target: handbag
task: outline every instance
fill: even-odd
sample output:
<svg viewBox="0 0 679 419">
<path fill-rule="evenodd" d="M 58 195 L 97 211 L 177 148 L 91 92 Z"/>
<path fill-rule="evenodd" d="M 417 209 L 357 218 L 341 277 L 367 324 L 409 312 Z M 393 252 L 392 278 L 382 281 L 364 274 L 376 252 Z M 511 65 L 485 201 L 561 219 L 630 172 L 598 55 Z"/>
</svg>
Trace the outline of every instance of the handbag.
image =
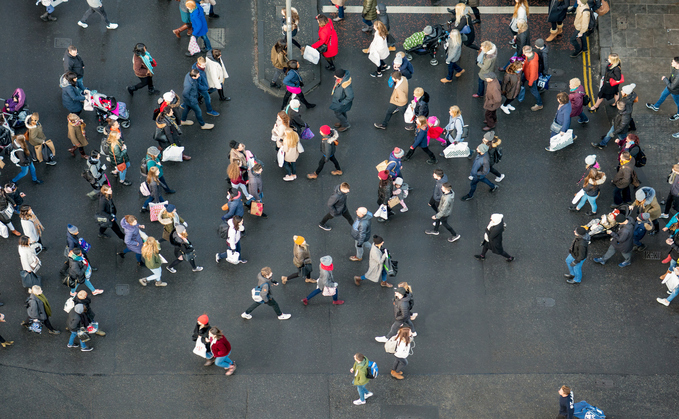
<svg viewBox="0 0 679 419">
<path fill-rule="evenodd" d="M 239 264 L 239 260 L 240 256 L 239 252 L 229 249 L 227 251 L 227 256 L 226 261 L 230 263 L 235 265 Z"/>
<path fill-rule="evenodd" d="M 23 288 L 30 288 L 35 285 L 42 286 L 41 281 L 41 277 L 37 275 L 33 272 L 30 272 L 23 270 L 20 273 Z"/>
<path fill-rule="evenodd" d="M 391 89 L 394 85 L 395 84 L 393 78 L 390 76 L 388 80 L 387 79 L 388 85 Z"/>
<path fill-rule="evenodd" d="M 386 205 L 384 204 L 382 204 L 375 213 L 374 216 L 374 217 L 379 218 L 386 220 L 388 219 L 388 210 Z"/>
<path fill-rule="evenodd" d="M 86 329 L 83 327 L 81 327 L 77 332 L 77 336 L 81 343 L 84 342 L 86 342 L 90 340 L 90 336 L 87 333 Z"/>
<path fill-rule="evenodd" d="M 383 161 L 377 165 L 376 166 L 377 171 L 380 172 L 387 170 L 388 164 L 389 164 L 389 160 L 385 160 Z"/>
<path fill-rule="evenodd" d="M 62 282 L 67 287 L 72 289 L 76 287 L 77 284 L 75 280 L 69 276 L 65 276 Z"/>
<path fill-rule="evenodd" d="M 63 308 L 66 313 L 70 313 L 70 312 L 74 307 L 75 305 L 73 297 L 71 297 L 66 300 L 66 301 Z"/>
<path fill-rule="evenodd" d="M 330 287 L 326 286 L 323 288 L 322 295 L 325 296 L 334 296 L 336 293 L 337 288 L 335 287 Z"/>
<path fill-rule="evenodd" d="M 470 33 L 471 31 L 471 29 L 469 25 L 468 24 L 464 26 L 460 32 L 460 34 L 465 34 L 465 35 Z"/>
<path fill-rule="evenodd" d="M 42 264 L 39 258 L 36 257 L 33 263 L 30 264 L 30 266 L 32 270 L 33 273 L 37 273 L 41 267 L 42 265 Z"/>
<path fill-rule="evenodd" d="M 596 14 L 600 17 L 606 14 L 610 11 L 610 7 L 607 1 L 606 0 L 602 0 L 601 3 L 600 7 L 596 10 Z"/>
<path fill-rule="evenodd" d="M 277 160 L 279 167 L 283 167 L 284 161 L 285 163 L 284 159 L 285 153 L 282 147 L 278 149 L 277 156 Z"/>
<path fill-rule="evenodd" d="M 315 137 L 312 131 L 309 127 L 306 127 L 302 133 L 301 138 L 304 140 L 309 140 Z"/>
<path fill-rule="evenodd" d="M 198 44 L 195 36 L 191 36 L 188 46 L 188 52 L 192 55 L 196 54 L 200 52 L 200 48 Z"/>
<path fill-rule="evenodd" d="M 163 201 L 165 202 L 155 203 L 149 203 L 150 221 L 155 222 L 153 221 L 158 221 L 158 216 L 168 203 L 168 201 Z"/>
<path fill-rule="evenodd" d="M 390 338 L 384 345 L 385 351 L 388 353 L 394 354 L 396 351 L 397 343 L 395 335 L 394 337 Z"/>
<path fill-rule="evenodd" d="M 414 113 L 415 103 L 411 102 L 407 107 L 404 113 L 404 121 L 407 123 L 411 123 L 414 121 L 415 117 L 415 111 Z"/>
<path fill-rule="evenodd" d="M 169 161 L 180 162 L 183 160 L 183 156 L 184 146 L 180 147 L 175 145 L 171 145 L 163 150 L 162 155 L 162 162 Z"/>
<path fill-rule="evenodd" d="M 259 202 L 252 202 L 250 209 L 250 214 L 256 216 L 261 216 L 263 213 L 263 203 Z"/>
<path fill-rule="evenodd" d="M 550 75 L 544 75 L 540 74 L 537 81 L 537 85 L 538 89 L 542 89 L 547 90 L 549 89 L 549 82 L 552 76 Z"/>
<path fill-rule="evenodd" d="M 202 341 L 202 338 L 199 336 L 196 342 L 195 346 L 193 350 L 193 353 L 203 358 L 207 358 L 207 349 L 205 345 Z"/>
<path fill-rule="evenodd" d="M 465 157 L 470 156 L 471 152 L 467 142 L 461 142 L 450 145 L 443 150 L 444 156 L 446 158 L 452 158 Z"/>
<path fill-rule="evenodd" d="M 585 194 L 584 189 L 580 189 L 575 195 L 572 201 L 573 206 L 574 205 L 577 204 L 584 195 Z"/>
<path fill-rule="evenodd" d="M 636 171 L 633 171 L 631 181 L 632 185 L 636 188 L 638 188 L 641 184 L 636 173 Z"/>
<path fill-rule="evenodd" d="M 558 133 L 561 131 L 562 127 L 562 125 L 558 124 L 555 119 L 550 126 L 550 131 L 555 132 L 553 133 Z"/>
<path fill-rule="evenodd" d="M 103 217 L 99 215 L 95 215 L 95 219 L 98 224 L 102 227 L 107 228 L 111 228 L 112 226 L 112 219 L 111 221 L 109 217 Z"/>
<path fill-rule="evenodd" d="M 388 200 L 388 204 L 389 208 L 393 208 L 400 203 L 400 198 L 395 196 Z"/>
<path fill-rule="evenodd" d="M 142 182 L 139 189 L 141 194 L 146 197 L 150 196 L 151 193 L 146 182 Z"/>
<path fill-rule="evenodd" d="M 328 48 L 328 46 L 327 44 L 323 44 L 317 48 L 318 53 L 322 54 L 327 52 Z"/>
<path fill-rule="evenodd" d="M 0 220 L 4 223 L 9 223 L 14 213 L 14 208 L 11 203 L 8 203 L 7 207 L 3 210 L 0 213 Z"/>
<path fill-rule="evenodd" d="M 79 239 L 79 244 L 82 250 L 82 252 L 86 253 L 91 249 L 91 245 L 82 238 Z"/>
<path fill-rule="evenodd" d="M 86 330 L 87 330 L 88 333 L 95 333 L 99 330 L 98 323 L 99 322 L 93 322 L 88 325 Z"/>
<path fill-rule="evenodd" d="M 318 64 L 318 63 L 320 59 L 320 55 L 319 51 L 314 48 L 310 46 L 306 46 L 304 49 L 303 58 L 313 64 Z"/>
</svg>

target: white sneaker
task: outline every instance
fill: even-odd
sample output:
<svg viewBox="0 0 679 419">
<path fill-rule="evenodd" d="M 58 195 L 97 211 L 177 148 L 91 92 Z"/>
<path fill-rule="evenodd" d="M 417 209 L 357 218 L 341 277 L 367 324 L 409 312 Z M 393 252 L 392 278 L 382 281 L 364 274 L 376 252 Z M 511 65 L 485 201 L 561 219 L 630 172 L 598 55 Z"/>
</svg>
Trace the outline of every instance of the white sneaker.
<svg viewBox="0 0 679 419">
<path fill-rule="evenodd" d="M 417 318 L 418 314 L 419 313 L 412 313 L 410 317 L 411 321 L 415 320 Z"/>
<path fill-rule="evenodd" d="M 214 128 L 214 124 L 205 123 L 205 124 L 201 126 L 201 129 L 204 130 L 210 130 Z"/>
<path fill-rule="evenodd" d="M 147 286 L 147 280 L 146 278 L 142 278 L 138 280 L 142 286 Z"/>
<path fill-rule="evenodd" d="M 367 403 L 364 401 L 362 401 L 359 399 L 355 400 L 353 402 L 354 405 L 363 405 Z"/>
<path fill-rule="evenodd" d="M 199 272 L 203 270 L 203 267 L 201 266 L 197 266 L 196 268 L 191 271 L 195 272 Z"/>
<path fill-rule="evenodd" d="M 403 213 L 408 211 L 408 208 L 406 207 L 403 208 L 399 211 Z"/>
<path fill-rule="evenodd" d="M 509 103 L 506 107 L 512 111 L 516 110 L 517 109 L 510 104 Z"/>
<path fill-rule="evenodd" d="M 470 181 L 474 179 L 472 178 L 474 177 L 470 176 L 468 178 Z"/>
<path fill-rule="evenodd" d="M 88 26 L 89 25 L 81 21 L 77 21 L 79 22 L 77 24 L 83 28 L 87 28 Z"/>
<path fill-rule="evenodd" d="M 504 113 L 509 115 L 510 114 L 510 110 L 509 108 L 504 106 L 505 105 L 501 105 L 500 109 L 504 112 Z"/>
<path fill-rule="evenodd" d="M 241 315 L 242 318 L 247 319 L 251 319 L 252 317 L 252 315 L 248 314 L 245 312 L 244 311 Z"/>
<path fill-rule="evenodd" d="M 412 337 L 416 337 L 417 336 L 417 332 L 412 332 Z"/>
<path fill-rule="evenodd" d="M 375 337 L 376 342 L 385 343 L 389 340 L 384 336 L 378 336 L 380 337 Z"/>
<path fill-rule="evenodd" d="M 194 123 L 194 121 L 190 120 L 184 120 L 186 121 L 181 121 L 180 125 L 189 126 L 193 125 Z"/>
<path fill-rule="evenodd" d="M 669 306 L 670 303 L 671 302 L 666 299 L 657 298 L 656 300 L 661 304 L 663 304 L 665 306 Z"/>
<path fill-rule="evenodd" d="M 110 30 L 116 29 L 118 28 L 118 24 L 116 23 L 111 23 L 105 27 L 108 29 L 112 29 Z"/>
<path fill-rule="evenodd" d="M 500 182 L 504 179 L 505 175 L 503 174 L 499 175 L 501 176 L 495 178 L 495 182 Z"/>
<path fill-rule="evenodd" d="M 219 257 L 219 253 L 216 253 L 215 256 L 216 263 L 219 263 L 220 259 Z"/>
<path fill-rule="evenodd" d="M 293 181 L 294 179 L 294 177 L 290 175 L 286 175 L 283 179 L 285 181 Z"/>
<path fill-rule="evenodd" d="M 284 313 L 279 316 L 278 317 L 279 320 L 286 320 L 290 318 L 291 316 L 291 314 L 286 314 Z"/>
<path fill-rule="evenodd" d="M 165 282 L 159 281 L 155 281 L 155 286 L 159 287 L 163 287 L 167 286 L 167 283 Z"/>
<path fill-rule="evenodd" d="M 374 395 L 372 394 L 374 393 L 370 392 L 364 395 L 365 400 L 366 399 Z"/>
<path fill-rule="evenodd" d="M 664 219 L 670 218 L 669 217 L 669 215 L 668 214 L 664 214 L 664 213 L 660 215 L 659 218 Z"/>
</svg>

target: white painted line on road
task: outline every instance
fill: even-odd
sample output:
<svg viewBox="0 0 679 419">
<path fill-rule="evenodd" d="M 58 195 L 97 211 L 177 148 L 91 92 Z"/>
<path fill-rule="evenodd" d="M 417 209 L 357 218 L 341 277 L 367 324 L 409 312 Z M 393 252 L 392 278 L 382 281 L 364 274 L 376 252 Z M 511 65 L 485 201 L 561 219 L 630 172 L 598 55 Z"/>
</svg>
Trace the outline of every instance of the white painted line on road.
<svg viewBox="0 0 679 419">
<path fill-rule="evenodd" d="M 392 14 L 449 14 L 446 6 L 387 6 L 387 13 Z M 480 13 L 488 15 L 491 14 L 513 14 L 513 7 L 479 7 Z M 530 6 L 530 14 L 548 14 L 548 7 L 536 7 Z M 362 13 L 362 6 L 345 6 L 345 13 Z M 322 7 L 323 13 L 332 13 L 337 11 L 336 7 L 327 5 Z"/>
</svg>

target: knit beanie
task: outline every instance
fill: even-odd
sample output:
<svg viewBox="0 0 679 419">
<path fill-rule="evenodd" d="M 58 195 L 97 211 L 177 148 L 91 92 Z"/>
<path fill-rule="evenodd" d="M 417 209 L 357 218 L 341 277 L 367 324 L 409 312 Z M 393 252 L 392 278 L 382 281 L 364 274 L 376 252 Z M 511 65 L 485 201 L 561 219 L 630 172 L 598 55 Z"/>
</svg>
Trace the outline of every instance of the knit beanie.
<svg viewBox="0 0 679 419">
<path fill-rule="evenodd" d="M 615 219 L 616 223 L 620 223 L 625 222 L 625 221 L 627 218 L 624 214 L 620 213 L 616 215 Z"/>
<path fill-rule="evenodd" d="M 78 234 L 78 229 L 76 226 L 69 224 L 68 223 L 67 228 L 68 232 L 73 235 Z"/>
<path fill-rule="evenodd" d="M 199 316 L 197 320 L 199 324 L 206 325 L 209 323 L 209 318 L 206 314 L 202 314 L 204 315 Z"/>
<path fill-rule="evenodd" d="M 301 236 L 294 235 L 293 238 L 294 243 L 298 245 L 302 245 L 305 241 L 305 238 Z"/>
<path fill-rule="evenodd" d="M 295 99 L 292 99 L 289 104 L 292 109 L 297 110 L 299 109 L 300 105 L 300 104 L 299 100 Z"/>
<path fill-rule="evenodd" d="M 333 270 L 332 256 L 327 255 L 320 258 L 321 268 L 328 271 Z"/>
<path fill-rule="evenodd" d="M 386 170 L 382 171 L 381 170 L 378 174 L 379 179 L 384 180 L 388 179 L 389 175 L 389 172 Z"/>
<path fill-rule="evenodd" d="M 488 152 L 489 147 L 485 144 L 480 144 L 477 148 L 477 149 L 480 154 L 484 154 Z"/>
<path fill-rule="evenodd" d="M 345 74 L 345 70 L 340 68 L 337 68 L 334 73 L 335 77 L 342 78 L 343 78 Z"/>
<path fill-rule="evenodd" d="M 585 159 L 585 163 L 588 165 L 594 165 L 596 162 L 596 155 L 588 155 Z"/>
<path fill-rule="evenodd" d="M 587 229 L 582 226 L 580 226 L 576 228 L 576 232 L 578 235 L 583 236 L 587 233 Z"/>
<path fill-rule="evenodd" d="M 84 312 L 84 308 L 83 304 L 79 304 L 75 305 L 74 309 L 77 314 L 82 314 Z"/>
<path fill-rule="evenodd" d="M 637 201 L 644 201 L 646 197 L 646 195 L 643 189 L 638 189 L 635 194 L 635 197 Z"/>
<path fill-rule="evenodd" d="M 331 132 L 331 128 L 327 125 L 324 125 L 320 127 L 320 133 L 325 136 L 329 136 Z"/>
<path fill-rule="evenodd" d="M 404 151 L 401 149 L 397 147 L 393 150 L 392 154 L 397 158 L 400 158 L 404 156 Z"/>
</svg>

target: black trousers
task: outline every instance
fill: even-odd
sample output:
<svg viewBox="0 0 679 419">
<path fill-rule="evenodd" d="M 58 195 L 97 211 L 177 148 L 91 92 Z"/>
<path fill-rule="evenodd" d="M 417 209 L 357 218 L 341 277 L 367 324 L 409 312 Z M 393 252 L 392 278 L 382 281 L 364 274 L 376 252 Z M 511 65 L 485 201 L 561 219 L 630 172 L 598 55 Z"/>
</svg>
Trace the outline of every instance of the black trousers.
<svg viewBox="0 0 679 419">
<path fill-rule="evenodd" d="M 392 370 L 393 369 L 397 373 L 402 371 L 404 367 L 408 365 L 408 363 L 407 358 L 401 358 L 395 357 L 395 359 Z"/>
<path fill-rule="evenodd" d="M 281 109 L 282 110 L 284 110 L 287 105 L 289 100 L 292 95 L 293 94 L 289 91 L 287 89 L 283 99 L 283 103 Z M 303 93 L 301 91 L 297 96 L 302 104 L 303 104 L 308 108 L 310 104 L 309 103 L 305 98 Z"/>
<path fill-rule="evenodd" d="M 436 160 L 436 158 L 434 154 L 430 151 L 428 147 L 420 147 L 429 157 L 432 160 Z M 412 149 L 411 147 L 405 156 L 406 159 L 410 159 L 414 153 L 416 149 Z"/>
<path fill-rule="evenodd" d="M 322 156 L 319 162 L 318 168 L 316 169 L 315 173 L 316 175 L 320 174 L 326 162 L 325 160 L 325 156 Z M 341 170 L 340 166 L 334 155 L 327 160 L 332 161 L 334 165 L 336 170 L 339 171 Z"/>
<path fill-rule="evenodd" d="M 667 196 L 663 213 L 665 214 L 669 214 L 670 209 L 675 208 L 679 208 L 679 197 L 677 197 L 673 196 L 670 191 Z"/>
<path fill-rule="evenodd" d="M 434 200 L 434 199 L 433 195 L 430 199 L 429 204 L 429 206 L 433 209 L 435 213 L 438 213 L 438 204 L 441 202 L 439 201 Z"/>
<path fill-rule="evenodd" d="M 246 310 L 246 314 L 250 314 L 253 311 L 258 307 L 265 304 L 271 306 L 275 312 L 277 316 L 280 316 L 282 313 L 277 302 L 272 298 L 270 298 L 269 301 L 260 303 L 256 302 L 255 302 Z"/>
<path fill-rule="evenodd" d="M 117 221 L 114 220 L 112 223 L 111 230 L 122 240 L 124 240 L 124 234 L 121 230 L 119 226 Z M 99 229 L 99 234 L 103 234 L 106 232 L 107 228 L 108 227 L 104 227 L 100 226 Z"/>
<path fill-rule="evenodd" d="M 405 325 L 408 326 L 414 333 L 414 326 L 410 318 L 408 318 L 404 320 L 403 321 L 397 320 L 393 323 L 387 335 L 386 334 L 387 339 L 389 339 L 394 336 L 398 333 L 399 328 Z"/>
<path fill-rule="evenodd" d="M 442 226 L 447 229 L 453 236 L 453 237 L 457 236 L 457 234 L 453 228 L 447 223 L 448 217 L 443 217 L 440 219 L 436 220 L 436 224 L 434 228 L 434 230 L 438 232 L 439 230 L 440 225 L 444 225 Z"/>
<path fill-rule="evenodd" d="M 187 259 L 185 257 L 179 260 L 179 256 L 182 256 L 182 254 L 179 247 L 175 247 L 174 252 L 175 256 L 175 260 L 169 264 L 168 268 L 173 268 L 175 267 L 185 260 Z M 197 268 L 196 267 L 195 259 L 192 259 L 188 260 L 193 269 Z"/>
<path fill-rule="evenodd" d="M 491 165 L 490 167 L 490 171 L 488 171 L 498 177 L 501 176 L 501 173 Z"/>
<path fill-rule="evenodd" d="M 488 250 L 490 250 L 488 243 L 484 243 L 481 254 L 481 256 L 485 256 Z M 495 253 L 498 254 L 506 258 L 510 258 L 511 256 L 504 251 L 504 248 L 501 253 Z"/>
<path fill-rule="evenodd" d="M 148 76 L 150 77 L 139 77 L 140 83 L 137 84 L 132 87 L 132 90 L 135 91 L 141 89 L 146 86 L 148 86 L 148 91 L 153 91 L 154 89 L 153 83 L 152 76 Z"/>
<path fill-rule="evenodd" d="M 345 208 L 345 210 L 341 215 L 347 220 L 350 225 L 353 225 L 354 220 L 353 219 L 350 213 Z M 330 214 L 329 213 L 321 220 L 320 225 L 325 225 L 330 219 L 335 218 Z"/>
</svg>

